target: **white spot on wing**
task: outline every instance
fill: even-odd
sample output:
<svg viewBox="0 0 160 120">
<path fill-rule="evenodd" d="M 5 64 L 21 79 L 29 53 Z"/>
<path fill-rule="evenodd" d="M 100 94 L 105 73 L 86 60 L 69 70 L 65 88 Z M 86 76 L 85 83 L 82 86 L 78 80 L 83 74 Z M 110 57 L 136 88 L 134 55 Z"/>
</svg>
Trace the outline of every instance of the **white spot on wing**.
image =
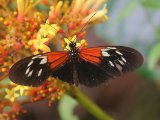
<svg viewBox="0 0 160 120">
<path fill-rule="evenodd" d="M 125 62 L 126 62 L 126 59 L 123 57 L 120 58 Z"/>
<path fill-rule="evenodd" d="M 40 69 L 38 73 L 38 75 L 39 77 L 42 73 L 42 69 Z"/>
<path fill-rule="evenodd" d="M 102 52 L 102 56 L 108 57 L 111 56 L 107 53 L 109 52 Z"/>
<path fill-rule="evenodd" d="M 121 52 L 117 51 L 115 52 L 118 53 L 116 54 L 123 55 Z"/>
<path fill-rule="evenodd" d="M 109 63 L 113 68 L 114 66 L 114 65 L 110 60 Z"/>
<path fill-rule="evenodd" d="M 116 47 L 106 47 L 109 49 L 116 49 Z"/>
<path fill-rule="evenodd" d="M 25 73 L 25 75 L 27 75 L 30 69 L 31 68 L 28 68 Z"/>
<path fill-rule="evenodd" d="M 33 70 L 29 72 L 28 77 L 30 77 L 32 75 L 33 71 Z"/>
<path fill-rule="evenodd" d="M 125 65 L 124 64 L 121 60 L 117 60 L 119 61 L 121 65 Z"/>
<path fill-rule="evenodd" d="M 122 71 L 122 67 L 118 64 L 115 64 L 119 71 Z"/>
<path fill-rule="evenodd" d="M 32 57 L 32 59 L 38 58 L 42 56 L 43 55 L 39 55 Z"/>
<path fill-rule="evenodd" d="M 33 59 L 32 62 L 31 60 L 27 66 L 28 67 L 33 63 Z"/>
<path fill-rule="evenodd" d="M 40 64 L 43 64 L 47 63 L 47 59 L 45 58 L 41 60 Z"/>
</svg>

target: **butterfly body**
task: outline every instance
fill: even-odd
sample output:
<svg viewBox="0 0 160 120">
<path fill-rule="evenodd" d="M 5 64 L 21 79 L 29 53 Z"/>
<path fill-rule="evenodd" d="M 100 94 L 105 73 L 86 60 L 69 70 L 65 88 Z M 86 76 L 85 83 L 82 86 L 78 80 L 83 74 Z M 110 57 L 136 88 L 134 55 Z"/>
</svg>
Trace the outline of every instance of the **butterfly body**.
<svg viewBox="0 0 160 120">
<path fill-rule="evenodd" d="M 76 47 L 76 43 L 72 41 L 69 45 L 70 49 L 69 51 L 61 51 L 45 53 L 32 56 L 25 58 L 19 61 L 15 64 L 12 67 L 9 73 L 9 75 L 10 79 L 14 82 L 22 85 L 33 86 L 38 86 L 42 84 L 49 76 L 57 77 L 61 80 L 68 83 L 78 85 L 79 83 L 90 87 L 96 86 L 105 81 L 121 74 L 135 69 L 139 67 L 143 62 L 143 58 L 141 54 L 137 51 L 133 49 L 128 47 L 118 46 L 104 46 L 100 47 L 82 48 L 81 49 Z"/>
</svg>

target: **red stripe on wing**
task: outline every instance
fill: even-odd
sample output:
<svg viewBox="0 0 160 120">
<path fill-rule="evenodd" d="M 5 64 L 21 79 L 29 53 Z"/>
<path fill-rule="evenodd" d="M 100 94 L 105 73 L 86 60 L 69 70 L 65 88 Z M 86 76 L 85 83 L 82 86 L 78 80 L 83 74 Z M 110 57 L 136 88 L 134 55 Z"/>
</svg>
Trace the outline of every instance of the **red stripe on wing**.
<svg viewBox="0 0 160 120">
<path fill-rule="evenodd" d="M 79 54 L 80 58 L 86 61 L 90 62 L 94 64 L 98 64 L 102 61 L 100 59 L 101 55 L 101 51 L 102 47 L 97 47 L 93 48 L 87 48 L 79 50 Z"/>
<path fill-rule="evenodd" d="M 62 52 L 55 52 L 47 53 L 48 59 L 48 63 L 50 64 L 50 68 L 53 70 L 54 70 L 58 67 L 63 64 L 67 61 L 69 57 L 68 52 L 64 52 L 66 51 Z"/>
</svg>

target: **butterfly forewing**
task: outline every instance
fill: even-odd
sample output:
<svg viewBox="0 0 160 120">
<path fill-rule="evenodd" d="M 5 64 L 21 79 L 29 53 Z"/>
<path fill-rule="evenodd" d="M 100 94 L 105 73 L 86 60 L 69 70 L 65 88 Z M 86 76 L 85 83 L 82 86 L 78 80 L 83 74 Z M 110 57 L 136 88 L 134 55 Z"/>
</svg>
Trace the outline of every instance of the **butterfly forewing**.
<svg viewBox="0 0 160 120">
<path fill-rule="evenodd" d="M 49 53 L 41 54 L 25 58 L 19 61 L 15 64 L 14 64 L 10 70 L 9 74 L 9 78 L 15 83 L 28 86 L 38 86 L 42 84 L 51 74 L 54 70 L 64 63 L 68 58 L 67 56 L 68 56 L 67 52 L 51 52 Z"/>
<path fill-rule="evenodd" d="M 54 78 L 58 78 L 63 81 L 73 84 L 73 63 L 71 59 L 70 60 L 69 52 L 53 52 L 49 54 L 48 55 L 48 61 L 50 65 L 51 72 L 51 76 L 56 77 Z"/>
<path fill-rule="evenodd" d="M 77 68 L 79 75 L 79 82 L 82 84 L 84 84 L 91 87 L 95 86 L 109 79 L 119 75 L 122 73 L 133 70 L 139 67 L 143 62 L 143 58 L 141 54 L 137 51 L 131 48 L 120 46 L 109 46 L 107 47 L 102 47 L 90 48 L 82 49 L 78 52 L 80 53 L 80 58 L 77 64 L 78 67 Z"/>
<path fill-rule="evenodd" d="M 46 78 L 50 75 L 50 70 L 47 60 L 47 56 L 45 55 L 35 55 L 37 56 L 33 56 L 25 58 L 19 61 L 15 64 L 12 67 L 9 73 L 9 78 L 14 82 L 18 84 L 29 86 L 37 86 L 43 83 Z"/>
<path fill-rule="evenodd" d="M 105 47 L 101 49 L 101 57 L 102 55 L 101 60 L 102 58 L 100 66 L 101 65 L 104 69 L 109 67 L 109 69 L 110 67 L 112 72 L 112 70 L 115 71 L 119 71 L 121 73 L 125 73 L 125 72 L 133 70 L 137 68 L 141 65 L 142 65 L 143 61 L 143 57 L 142 56 L 139 52 L 134 49 L 128 47 L 118 46 L 113 46 L 109 47 Z"/>
</svg>

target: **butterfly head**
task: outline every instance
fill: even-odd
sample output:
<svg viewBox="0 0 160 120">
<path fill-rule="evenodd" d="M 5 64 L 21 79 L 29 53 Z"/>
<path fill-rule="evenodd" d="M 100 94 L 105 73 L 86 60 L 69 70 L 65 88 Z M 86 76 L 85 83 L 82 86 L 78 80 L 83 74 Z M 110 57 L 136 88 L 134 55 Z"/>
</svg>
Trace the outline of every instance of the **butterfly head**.
<svg viewBox="0 0 160 120">
<path fill-rule="evenodd" d="M 74 58 L 76 58 L 77 55 L 77 51 L 76 42 L 73 42 L 73 41 L 69 44 L 70 50 L 70 55 Z"/>
<path fill-rule="evenodd" d="M 76 49 L 76 42 L 71 42 L 69 45 L 69 46 L 71 50 Z"/>
</svg>

